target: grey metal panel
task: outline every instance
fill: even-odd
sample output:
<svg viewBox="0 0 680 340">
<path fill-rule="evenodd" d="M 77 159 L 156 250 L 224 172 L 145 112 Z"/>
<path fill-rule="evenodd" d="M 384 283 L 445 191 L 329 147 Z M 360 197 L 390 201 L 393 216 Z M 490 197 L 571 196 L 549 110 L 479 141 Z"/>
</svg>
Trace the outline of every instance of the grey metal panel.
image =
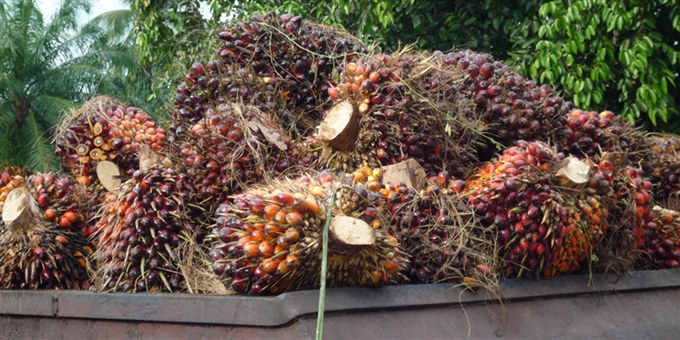
<svg viewBox="0 0 680 340">
<path fill-rule="evenodd" d="M 52 291 L 4 291 L 0 290 L 0 314 L 26 315 L 41 316 L 55 316 L 57 312 L 57 307 L 56 292 Z"/>
<path fill-rule="evenodd" d="M 287 293 L 272 297 L 222 296 L 176 294 L 102 294 L 78 291 L 0 291 L 0 314 L 15 315 L 50 316 L 72 319 L 109 320 L 117 322 L 151 322 L 269 327 L 289 324 L 305 316 L 314 316 L 317 312 L 318 290 Z M 336 288 L 327 290 L 326 313 L 396 310 L 414 310 L 419 315 L 429 308 L 450 306 L 459 309 L 461 304 L 470 305 L 498 302 L 498 298 L 483 290 L 477 293 L 463 292 L 461 288 L 448 284 L 392 286 L 379 288 Z M 515 303 L 527 300 L 548 299 L 585 294 L 617 293 L 674 288 L 675 293 L 680 293 L 680 270 L 667 270 L 663 271 L 642 271 L 623 275 L 619 277 L 612 275 L 595 275 L 591 283 L 586 275 L 566 276 L 538 280 L 528 279 L 505 280 L 501 288 L 505 301 Z"/>
<path fill-rule="evenodd" d="M 372 311 L 346 311 L 330 312 L 325 315 L 324 339 L 564 339 L 585 338 L 652 339 L 676 339 L 680 331 L 680 321 L 678 311 L 680 304 L 680 289 L 670 288 L 609 294 L 596 293 L 590 294 L 551 296 L 507 303 L 503 305 L 480 303 L 461 305 L 450 305 L 408 309 L 391 308 Z M 316 325 L 315 315 L 305 315 L 287 325 L 276 327 L 259 327 L 138 321 L 59 318 L 49 317 L 0 316 L 0 339 L 227 339 L 313 339 Z"/>
</svg>

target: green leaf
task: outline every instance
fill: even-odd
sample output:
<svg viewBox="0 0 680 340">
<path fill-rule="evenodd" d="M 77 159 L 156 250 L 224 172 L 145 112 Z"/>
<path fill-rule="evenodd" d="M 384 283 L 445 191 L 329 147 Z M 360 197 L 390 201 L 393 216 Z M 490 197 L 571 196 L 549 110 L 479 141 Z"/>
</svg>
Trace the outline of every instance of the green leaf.
<svg viewBox="0 0 680 340">
<path fill-rule="evenodd" d="M 574 81 L 574 92 L 578 94 L 584 89 L 585 85 L 584 81 L 583 81 L 579 79 Z"/>
<path fill-rule="evenodd" d="M 593 101 L 597 104 L 598 104 L 602 103 L 603 97 L 603 92 L 600 90 L 595 90 L 592 94 Z"/>
</svg>

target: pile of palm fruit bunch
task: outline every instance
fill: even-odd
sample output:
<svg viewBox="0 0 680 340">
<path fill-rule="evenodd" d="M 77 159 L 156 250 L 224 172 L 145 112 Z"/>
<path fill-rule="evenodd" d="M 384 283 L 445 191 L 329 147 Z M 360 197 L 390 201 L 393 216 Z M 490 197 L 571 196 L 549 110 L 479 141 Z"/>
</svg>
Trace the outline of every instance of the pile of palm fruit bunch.
<svg viewBox="0 0 680 340">
<path fill-rule="evenodd" d="M 495 290 L 502 278 L 550 276 L 589 272 L 677 268 L 680 264 L 680 205 L 678 200 L 679 138 L 672 136 L 647 136 L 613 112 L 579 109 L 546 84 L 536 84 L 487 54 L 464 50 L 416 52 L 408 48 L 392 53 L 369 52 L 364 43 L 343 30 L 311 22 L 295 15 L 270 13 L 230 22 L 219 31 L 214 60 L 194 63 L 177 88 L 171 119 L 162 127 L 144 112 L 112 97 L 96 97 L 62 120 L 56 130 L 54 145 L 63 173 L 30 174 L 9 166 L 0 173 L 0 288 L 11 289 L 91 289 L 103 292 L 160 292 L 270 294 L 319 288 L 323 250 L 328 254 L 326 282 L 329 287 L 452 282 Z"/>
<path fill-rule="evenodd" d="M 648 172 L 648 177 L 654 182 L 653 195 L 657 198 L 657 202 L 665 208 L 677 210 L 680 209 L 680 153 L 680 137 L 673 135 L 655 135 L 650 138 L 652 143 L 650 156 L 648 162 L 651 168 Z"/>
<path fill-rule="evenodd" d="M 407 50 L 396 53 L 365 56 L 353 62 L 344 63 L 337 85 L 328 89 L 328 94 L 334 103 L 333 109 L 328 111 L 323 122 L 319 126 L 318 133 L 306 142 L 321 149 L 317 157 L 322 160 L 322 165 L 346 171 L 365 165 L 374 167 L 391 165 L 414 157 L 430 174 L 445 170 L 461 176 L 458 171 L 469 166 L 477 161 L 476 149 L 485 142 L 483 121 L 476 116 L 475 104 L 468 98 L 455 98 L 462 85 L 470 81 L 470 77 L 465 71 L 446 66 L 438 57 L 426 54 L 419 55 Z"/>
<path fill-rule="evenodd" d="M 225 103 L 209 109 L 205 112 L 205 116 L 192 125 L 184 136 L 188 137 L 179 144 L 180 148 L 178 164 L 186 165 L 186 173 L 196 180 L 194 186 L 198 200 L 206 200 L 219 203 L 226 199 L 226 196 L 241 191 L 250 184 L 262 182 L 266 177 L 281 177 L 295 170 L 288 155 L 291 147 L 291 140 L 287 133 L 271 121 L 268 116 L 255 107 L 232 103 Z"/>
<path fill-rule="evenodd" d="M 181 138 L 189 124 L 194 123 L 203 118 L 209 109 L 226 102 L 241 102 L 254 105 L 272 115 L 284 130 L 291 131 L 294 137 L 302 136 L 315 127 L 319 120 L 322 110 L 330 104 L 326 93 L 334 71 L 343 61 L 355 59 L 357 53 L 365 53 L 366 49 L 360 40 L 339 29 L 322 25 L 288 14 L 278 16 L 272 13 L 264 15 L 254 15 L 250 20 L 238 21 L 225 25 L 217 36 L 224 42 L 216 52 L 217 60 L 210 61 L 205 66 L 201 63 L 194 64 L 183 83 L 178 86 L 173 121 L 170 129 L 173 138 Z"/>
<path fill-rule="evenodd" d="M 178 157 L 176 161 L 195 180 L 198 200 L 215 202 L 207 206 L 213 210 L 229 195 L 241 192 L 247 185 L 261 182 L 267 177 L 275 178 L 294 174 L 301 152 L 294 152 L 293 142 L 307 134 L 316 126 L 324 109 L 330 105 L 327 92 L 333 73 L 341 62 L 355 58 L 357 53 L 365 53 L 366 49 L 358 39 L 341 30 L 317 24 L 289 14 L 278 16 L 270 13 L 263 16 L 255 15 L 249 20 L 233 22 L 224 26 L 217 36 L 223 42 L 216 52 L 216 59 L 205 64 L 196 62 L 178 88 L 168 139 Z"/>
<path fill-rule="evenodd" d="M 8 168 L 0 174 L 0 197 L 2 201 L 0 208 L 1 219 L 0 224 L 0 288 L 7 289 L 87 289 L 90 285 L 88 273 L 89 267 L 88 258 L 93 251 L 92 246 L 81 233 L 85 223 L 84 217 L 80 209 L 84 205 L 85 191 L 82 185 L 69 177 L 52 173 L 42 173 L 30 174 L 19 168 Z"/>
</svg>

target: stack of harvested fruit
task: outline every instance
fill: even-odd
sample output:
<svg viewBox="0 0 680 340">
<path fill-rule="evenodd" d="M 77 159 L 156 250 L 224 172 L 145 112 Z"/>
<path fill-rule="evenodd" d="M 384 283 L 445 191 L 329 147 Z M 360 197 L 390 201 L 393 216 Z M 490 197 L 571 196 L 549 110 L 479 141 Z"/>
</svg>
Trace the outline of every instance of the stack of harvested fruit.
<svg viewBox="0 0 680 340">
<path fill-rule="evenodd" d="M 95 97 L 59 123 L 54 144 L 64 173 L 31 174 L 9 166 L 0 173 L 0 287 L 8 289 L 93 289 L 99 291 L 275 294 L 319 287 L 325 230 L 329 231 L 327 278 L 328 286 L 376 286 L 388 284 L 459 282 L 469 287 L 497 288 L 501 278 L 524 276 L 534 277 L 611 270 L 680 268 L 680 164 L 678 136 L 648 136 L 610 111 L 596 112 L 576 108 L 546 84 L 536 84 L 486 54 L 460 50 L 417 53 L 407 48 L 395 53 L 369 53 L 364 43 L 346 32 L 289 15 L 267 14 L 229 23 L 217 34 L 220 44 L 213 61 L 195 63 L 177 88 L 168 134 L 144 112 L 111 97 Z"/>
</svg>

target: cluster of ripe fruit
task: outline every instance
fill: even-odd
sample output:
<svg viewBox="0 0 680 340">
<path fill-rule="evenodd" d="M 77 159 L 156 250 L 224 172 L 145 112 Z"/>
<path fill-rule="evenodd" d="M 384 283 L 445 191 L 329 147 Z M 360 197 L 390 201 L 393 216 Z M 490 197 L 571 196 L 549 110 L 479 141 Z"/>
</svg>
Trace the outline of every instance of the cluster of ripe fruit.
<svg viewBox="0 0 680 340">
<path fill-rule="evenodd" d="M 323 227 L 329 225 L 328 286 L 341 286 L 422 283 L 461 280 L 470 286 L 488 285 L 505 276 L 548 276 L 585 270 L 608 256 L 626 259 L 632 268 L 676 268 L 679 262 L 678 214 L 671 205 L 677 192 L 679 158 L 675 156 L 676 138 L 649 138 L 612 113 L 577 110 L 550 87 L 526 79 L 487 54 L 465 51 L 418 53 L 406 50 L 397 53 L 369 55 L 363 43 L 345 32 L 288 15 L 268 14 L 226 25 L 219 33 L 220 44 L 214 61 L 194 64 L 178 87 L 167 134 L 142 111 L 107 97 L 97 97 L 63 120 L 56 131 L 55 150 L 67 175 L 37 174 L 30 177 L 10 168 L 0 175 L 0 286 L 8 288 L 88 288 L 87 269 L 91 271 L 94 289 L 102 291 L 188 291 L 188 264 L 195 255 L 210 266 L 206 270 L 220 283 L 242 293 L 269 294 L 318 286 Z M 396 182 L 382 172 L 410 161 L 423 165 L 420 173 L 411 168 Z"/>
</svg>

